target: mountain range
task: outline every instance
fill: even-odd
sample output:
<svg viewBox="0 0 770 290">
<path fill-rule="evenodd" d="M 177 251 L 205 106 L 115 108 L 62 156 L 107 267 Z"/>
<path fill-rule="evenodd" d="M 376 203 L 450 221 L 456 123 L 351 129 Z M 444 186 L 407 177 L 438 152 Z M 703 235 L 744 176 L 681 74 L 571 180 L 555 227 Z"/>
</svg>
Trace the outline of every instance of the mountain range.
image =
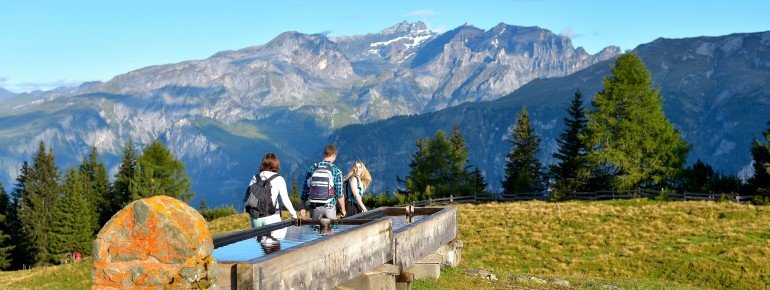
<svg viewBox="0 0 770 290">
<path fill-rule="evenodd" d="M 699 159 L 712 165 L 716 170 L 746 178 L 752 175 L 750 149 L 752 139 L 761 137 L 770 115 L 770 31 L 714 37 L 701 37 L 681 39 L 658 39 L 650 43 L 641 45 L 632 51 L 644 61 L 664 101 L 664 112 L 691 147 L 688 165 Z M 494 101 L 468 103 L 440 111 L 413 116 L 397 117 L 368 124 L 349 126 L 340 129 L 330 136 L 330 143 L 338 144 L 349 156 L 369 161 L 372 176 L 380 176 L 379 189 L 396 189 L 396 175 L 405 177 L 417 139 L 433 135 L 436 130 L 449 131 L 454 124 L 459 125 L 469 148 L 469 163 L 479 167 L 494 192 L 500 189 L 506 154 L 510 152 L 510 138 L 514 121 L 522 106 L 526 106 L 536 132 L 543 140 L 539 157 L 546 164 L 552 162 L 551 155 L 557 148 L 556 139 L 564 129 L 563 120 L 570 99 L 578 88 L 586 97 L 586 105 L 602 87 L 603 79 L 611 76 L 610 69 L 614 59 L 610 59 L 567 76 L 534 80 L 506 96 Z M 378 136 L 399 136 L 387 139 Z M 341 162 L 350 162 L 346 155 Z"/>
<path fill-rule="evenodd" d="M 7 90 L 3 88 L 0 88 L 0 101 L 4 99 L 7 99 L 12 97 L 16 95 L 16 94 Z"/>
<path fill-rule="evenodd" d="M 165 142 L 186 165 L 198 198 L 205 198 L 209 204 L 236 203 L 263 154 L 271 150 L 280 156 L 284 175 L 293 180 L 307 164 L 319 158 L 323 145 L 329 142 L 339 145 L 341 152 L 339 164 L 346 168 L 353 159 L 364 159 L 378 179 L 373 190 L 393 189 L 396 174 L 403 176 L 416 140 L 459 122 L 471 150 L 471 162 L 481 168 L 493 189 L 498 182 L 506 147 L 505 137 L 520 106 L 526 104 L 544 141 L 543 159 L 554 149 L 564 107 L 575 88 L 581 88 L 589 96 L 599 89 L 613 58 L 621 54 L 618 47 L 608 47 L 593 56 L 572 45 L 570 39 L 540 28 L 500 24 L 486 31 L 466 24 L 441 34 L 427 29 L 426 24 L 402 22 L 379 32 L 364 35 L 331 37 L 287 31 L 264 45 L 217 53 L 207 59 L 147 67 L 120 75 L 106 82 L 88 82 L 74 88 L 60 88 L 51 91 L 21 94 L 0 101 L 0 181 L 10 185 L 25 160 L 29 160 L 41 139 L 53 147 L 60 165 L 73 166 L 95 144 L 114 174 L 123 144 L 129 137 L 142 146 L 157 138 Z M 752 136 L 759 136 L 768 115 L 766 81 L 768 77 L 767 32 L 720 37 L 671 40 L 660 39 L 635 49 L 649 67 L 666 100 L 666 113 L 690 143 L 709 137 L 710 146 L 694 147 L 691 157 L 705 158 L 719 169 L 731 172 L 745 167 L 747 154 L 738 154 Z M 708 154 L 714 148 L 721 154 Z"/>
</svg>

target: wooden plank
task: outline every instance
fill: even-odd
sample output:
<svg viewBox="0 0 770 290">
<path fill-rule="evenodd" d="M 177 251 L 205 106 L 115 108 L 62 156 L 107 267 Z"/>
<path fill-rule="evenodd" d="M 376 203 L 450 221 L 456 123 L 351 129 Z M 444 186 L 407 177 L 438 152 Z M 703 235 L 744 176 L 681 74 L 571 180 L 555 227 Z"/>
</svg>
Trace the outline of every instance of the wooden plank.
<svg viewBox="0 0 770 290">
<path fill-rule="evenodd" d="M 327 289 L 335 287 L 357 276 L 393 260 L 393 236 L 390 218 L 382 218 L 381 219 L 341 233 L 326 237 L 289 249 L 284 252 L 266 259 L 256 259 L 251 266 L 252 275 L 256 277 L 261 269 L 261 287 L 265 289 Z"/>
<path fill-rule="evenodd" d="M 447 207 L 425 219 L 420 220 L 410 225 L 400 228 L 394 233 L 395 249 L 395 257 L 394 264 L 400 267 L 402 270 L 407 268 L 417 261 L 438 249 L 442 245 L 446 244 L 455 239 L 457 235 L 457 211 L 455 207 Z"/>
</svg>

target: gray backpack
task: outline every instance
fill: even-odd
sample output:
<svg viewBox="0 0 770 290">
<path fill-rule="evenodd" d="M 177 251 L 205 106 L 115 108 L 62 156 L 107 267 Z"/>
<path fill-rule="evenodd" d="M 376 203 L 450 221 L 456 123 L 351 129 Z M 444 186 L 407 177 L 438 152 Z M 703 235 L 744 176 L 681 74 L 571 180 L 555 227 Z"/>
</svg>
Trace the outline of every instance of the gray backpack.
<svg viewBox="0 0 770 290">
<path fill-rule="evenodd" d="M 279 176 L 276 174 L 265 180 L 260 180 L 259 176 L 255 175 L 256 182 L 250 185 L 247 189 L 243 200 L 246 212 L 254 219 L 273 215 L 276 211 L 276 205 L 273 203 L 271 193 L 271 180 Z"/>
</svg>

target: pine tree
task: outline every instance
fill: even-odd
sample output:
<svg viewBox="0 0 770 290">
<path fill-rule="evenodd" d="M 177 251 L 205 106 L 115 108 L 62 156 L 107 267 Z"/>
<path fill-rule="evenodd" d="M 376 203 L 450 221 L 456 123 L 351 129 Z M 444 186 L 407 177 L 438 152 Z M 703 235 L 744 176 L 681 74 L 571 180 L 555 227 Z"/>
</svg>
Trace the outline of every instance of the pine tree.
<svg viewBox="0 0 770 290">
<path fill-rule="evenodd" d="M 10 200 L 1 181 L 0 183 L 0 269 L 7 269 L 11 264 L 11 250 L 13 249 L 13 245 L 9 243 L 11 242 L 10 235 L 7 234 L 9 231 L 6 220 L 6 216 L 8 216 L 8 210 L 11 205 Z"/>
<path fill-rule="evenodd" d="M 482 193 L 486 190 L 487 184 L 480 170 L 475 166 L 466 166 L 466 170 L 468 170 L 472 167 L 475 169 L 469 172 L 469 180 L 470 190 L 467 194 L 473 194 Z"/>
<path fill-rule="evenodd" d="M 53 212 L 60 192 L 59 187 L 59 174 L 55 163 L 55 159 L 52 149 L 46 150 L 44 143 L 40 142 L 39 148 L 32 165 L 27 173 L 25 184 L 25 197 L 20 200 L 19 217 L 30 241 L 29 253 L 33 264 L 38 265 L 44 265 L 56 260 L 55 256 L 50 253 L 50 232 L 53 219 Z"/>
<path fill-rule="evenodd" d="M 132 140 L 128 140 L 124 147 L 122 161 L 118 171 L 115 176 L 116 180 L 115 180 L 111 196 L 109 200 L 110 205 L 108 214 L 112 216 L 133 200 L 130 188 L 130 182 L 134 177 L 136 170 L 136 148 Z"/>
<path fill-rule="evenodd" d="M 758 196 L 757 201 L 760 203 L 770 203 L 770 120 L 768 120 L 768 129 L 762 133 L 765 140 L 760 141 L 755 139 L 752 143 L 751 152 L 753 163 L 754 174 L 748 181 L 748 185 L 751 191 Z"/>
<path fill-rule="evenodd" d="M 428 178 L 427 173 L 429 169 L 427 162 L 427 147 L 424 139 L 419 139 L 416 143 L 417 151 L 412 154 L 412 159 L 409 165 L 410 171 L 403 182 L 406 187 L 405 193 L 411 194 L 425 192 L 425 190 L 428 185 Z M 402 180 L 398 179 L 400 183 Z"/>
<path fill-rule="evenodd" d="M 608 168 L 613 176 L 613 184 L 616 189 L 625 190 L 636 188 L 650 188 L 661 185 L 681 172 L 689 147 L 665 116 L 662 109 L 663 102 L 658 89 L 653 89 L 650 74 L 642 62 L 635 54 L 629 53 L 619 57 L 612 69 L 612 77 L 605 78 L 603 91 L 597 93 L 592 104 L 595 109 L 588 114 L 586 145 L 590 148 L 587 157 L 593 168 Z"/>
<path fill-rule="evenodd" d="M 698 158 L 691 168 L 685 169 L 684 177 L 685 177 L 684 191 L 695 192 L 710 192 L 712 187 L 712 183 L 717 175 L 713 169 L 710 165 L 703 162 Z"/>
<path fill-rule="evenodd" d="M 584 189 L 586 181 L 582 173 L 586 171 L 587 165 L 585 160 L 586 146 L 581 137 L 585 132 L 587 120 L 585 114 L 583 104 L 583 94 L 577 89 L 567 110 L 568 116 L 562 119 L 566 128 L 560 135 L 557 141 L 558 151 L 552 155 L 556 160 L 556 164 L 552 164 L 549 168 L 550 177 L 556 181 L 558 188 L 567 192 L 576 191 L 580 191 Z"/>
<path fill-rule="evenodd" d="M 88 158 L 83 158 L 80 166 L 80 170 L 83 175 L 84 181 L 89 186 L 88 191 L 84 193 L 85 197 L 89 204 L 90 209 L 88 214 L 94 216 L 90 219 L 93 221 L 92 230 L 97 233 L 101 227 L 111 218 L 112 214 L 109 210 L 110 205 L 111 193 L 109 181 L 107 175 L 107 171 L 104 164 L 98 160 L 98 151 L 95 146 L 91 146 Z"/>
<path fill-rule="evenodd" d="M 298 180 L 296 176 L 295 176 L 292 183 L 291 190 L 289 198 L 290 198 L 290 202 L 295 206 L 299 205 L 301 202 L 299 195 L 298 182 Z"/>
<path fill-rule="evenodd" d="M 446 139 L 444 131 L 438 130 L 434 137 L 425 140 L 421 139 L 417 143 L 418 150 L 412 154 L 413 158 L 409 165 L 411 170 L 404 182 L 409 193 L 441 197 L 447 197 L 451 195 L 464 195 L 485 190 L 477 186 L 483 185 L 483 176 L 480 184 L 472 178 L 481 176 L 472 176 L 466 165 L 468 158 L 468 150 L 463 138 L 459 131 L 459 126 L 455 126 L 450 133 L 450 137 Z"/>
<path fill-rule="evenodd" d="M 208 207 L 205 198 L 201 198 L 201 199 L 199 203 L 199 211 L 203 211 L 208 210 Z"/>
<path fill-rule="evenodd" d="M 137 158 L 136 165 L 136 172 L 130 183 L 130 189 L 133 199 L 143 198 L 158 195 L 165 195 L 185 201 L 189 201 L 193 195 L 190 188 L 190 182 L 188 177 L 184 171 L 184 164 L 173 156 L 173 155 L 160 141 L 156 140 L 142 150 L 142 155 Z"/>
<path fill-rule="evenodd" d="M 530 124 L 529 115 L 525 107 L 522 107 L 515 126 L 511 140 L 512 147 L 511 151 L 507 156 L 507 162 L 505 166 L 505 176 L 502 183 L 503 191 L 506 194 L 530 192 L 543 190 L 543 179 L 542 166 L 536 155 L 540 149 L 541 138 L 535 134 L 533 129 Z"/>
<path fill-rule="evenodd" d="M 32 264 L 31 251 L 27 250 L 31 247 L 32 240 L 23 225 L 19 216 L 19 210 L 23 201 L 26 197 L 26 181 L 30 166 L 28 162 L 24 161 L 20 170 L 20 174 L 17 176 L 15 185 L 11 195 L 11 202 L 7 209 L 7 214 L 3 223 L 5 228 L 10 237 L 9 245 L 13 245 L 11 252 L 11 264 L 10 269 L 21 269 Z"/>
<path fill-rule="evenodd" d="M 92 207 L 88 199 L 89 193 L 92 189 L 85 173 L 73 167 L 64 175 L 64 182 L 62 186 L 62 196 L 54 211 L 54 218 L 52 224 L 51 233 L 50 252 L 56 257 L 60 257 L 64 254 L 76 251 L 86 254 L 91 253 L 92 243 L 94 236 L 94 232 L 92 228 L 93 220 L 98 217 L 92 214 Z"/>
</svg>

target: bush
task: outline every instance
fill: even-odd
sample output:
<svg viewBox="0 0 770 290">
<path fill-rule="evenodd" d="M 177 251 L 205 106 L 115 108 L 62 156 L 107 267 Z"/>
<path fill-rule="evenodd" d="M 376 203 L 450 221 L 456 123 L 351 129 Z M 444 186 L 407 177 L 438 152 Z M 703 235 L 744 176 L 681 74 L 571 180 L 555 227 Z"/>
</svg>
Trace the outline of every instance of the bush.
<svg viewBox="0 0 770 290">
<path fill-rule="evenodd" d="M 237 214 L 235 209 L 231 204 L 226 206 L 222 206 L 211 209 L 204 209 L 199 211 L 206 221 L 210 221 L 215 219 L 232 215 Z"/>
</svg>

